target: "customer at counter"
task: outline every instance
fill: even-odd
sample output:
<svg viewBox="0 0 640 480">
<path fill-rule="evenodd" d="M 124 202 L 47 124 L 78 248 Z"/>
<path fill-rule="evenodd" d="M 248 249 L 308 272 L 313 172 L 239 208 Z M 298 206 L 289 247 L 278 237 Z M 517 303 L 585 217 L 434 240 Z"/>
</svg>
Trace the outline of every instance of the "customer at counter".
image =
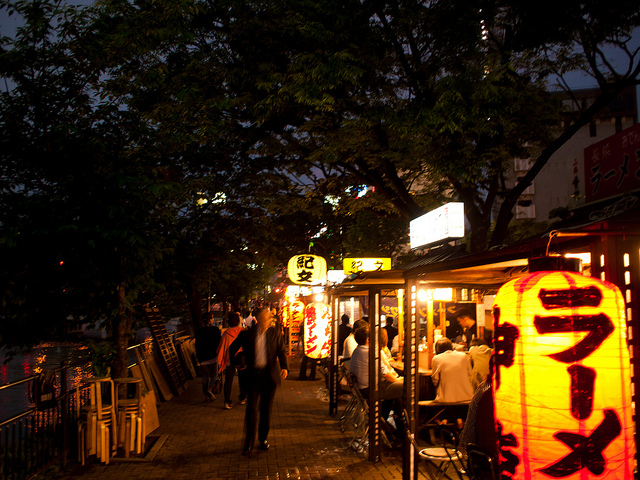
<svg viewBox="0 0 640 480">
<path fill-rule="evenodd" d="M 388 332 L 384 329 L 380 329 L 380 345 L 381 349 L 380 353 L 381 365 L 380 397 L 383 402 L 381 411 L 383 419 L 387 420 L 392 409 L 397 418 L 403 409 L 401 402 L 404 386 L 404 378 L 400 376 L 390 364 L 391 356 L 387 347 L 388 339 Z"/>
<path fill-rule="evenodd" d="M 338 346 L 339 350 L 338 355 L 343 357 L 344 347 L 344 343 L 347 337 L 352 333 L 352 329 L 350 325 L 349 326 L 350 320 L 349 315 L 343 314 L 341 318 L 341 323 L 338 330 Z"/>
<path fill-rule="evenodd" d="M 490 360 L 492 357 L 494 350 L 491 348 L 486 340 L 479 338 L 474 338 L 471 342 L 468 354 L 470 358 L 472 366 L 472 375 L 471 380 L 474 391 L 485 379 L 489 371 Z"/>
<path fill-rule="evenodd" d="M 355 323 L 351 334 L 348 335 L 344 342 L 343 349 L 343 359 L 346 360 L 350 359 L 353 353 L 358 346 L 358 344 L 355 338 L 355 332 L 360 328 L 366 326 L 368 327 L 368 322 L 363 319 L 358 319 Z"/>
<path fill-rule="evenodd" d="M 354 338 L 357 343 L 357 346 L 351 356 L 349 368 L 355 377 L 358 389 L 359 389 L 365 399 L 368 398 L 369 392 L 369 327 L 367 323 L 366 325 L 356 329 L 354 329 Z"/>
<path fill-rule="evenodd" d="M 474 394 L 474 390 L 471 383 L 472 367 L 468 356 L 466 353 L 453 350 L 453 345 L 450 339 L 445 336 L 437 340 L 435 347 L 435 355 L 432 360 L 432 380 L 437 389 L 436 397 L 435 401 L 448 403 L 470 401 Z"/>
</svg>

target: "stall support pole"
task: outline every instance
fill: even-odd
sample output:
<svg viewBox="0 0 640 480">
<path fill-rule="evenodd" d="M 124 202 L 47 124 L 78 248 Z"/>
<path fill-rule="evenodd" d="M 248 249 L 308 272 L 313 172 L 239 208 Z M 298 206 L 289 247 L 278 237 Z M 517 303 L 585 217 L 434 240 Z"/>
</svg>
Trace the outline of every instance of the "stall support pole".
<svg viewBox="0 0 640 480">
<path fill-rule="evenodd" d="M 640 324 L 638 319 L 640 314 L 640 307 L 638 303 L 638 290 L 640 286 L 640 240 L 638 236 L 632 235 L 627 236 L 617 235 L 603 235 L 591 244 L 591 275 L 605 281 L 611 282 L 619 287 L 624 297 L 627 328 L 628 333 L 627 338 L 630 353 L 632 369 L 632 400 L 635 405 L 634 419 L 636 427 L 635 440 L 638 446 L 639 423 L 638 425 L 638 405 L 640 394 L 640 388 L 638 380 L 640 369 Z M 636 450 L 636 461 L 638 461 L 638 450 Z"/>
<path fill-rule="evenodd" d="M 370 326 L 369 349 L 369 443 L 369 460 L 373 462 L 379 462 L 381 455 L 380 414 L 381 410 L 379 386 L 380 380 L 380 332 L 381 294 L 379 289 L 371 288 L 369 292 L 369 322 Z"/>
<path fill-rule="evenodd" d="M 339 321 L 340 317 L 339 312 L 339 297 L 335 297 L 331 303 L 332 307 L 331 334 L 330 372 L 329 385 L 329 414 L 334 417 L 337 413 L 338 407 L 338 376 L 339 371 L 338 358 L 338 353 L 339 347 L 338 343 Z"/>
<path fill-rule="evenodd" d="M 419 397 L 418 366 L 418 349 L 419 329 L 417 291 L 417 282 L 408 279 L 405 300 L 406 300 L 404 332 L 404 385 L 405 389 L 404 396 L 407 415 L 405 419 L 408 432 L 412 434 L 417 434 L 418 402 Z M 403 467 L 402 476 L 403 480 L 418 480 L 418 453 L 411 441 L 404 441 Z"/>
</svg>

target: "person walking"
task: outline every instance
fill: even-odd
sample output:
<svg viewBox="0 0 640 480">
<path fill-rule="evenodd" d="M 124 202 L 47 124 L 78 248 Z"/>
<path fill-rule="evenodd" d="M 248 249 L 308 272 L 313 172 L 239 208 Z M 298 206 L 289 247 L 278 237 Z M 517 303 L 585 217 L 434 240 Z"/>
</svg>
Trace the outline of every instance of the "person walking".
<svg viewBox="0 0 640 480">
<path fill-rule="evenodd" d="M 267 439 L 270 427 L 270 415 L 277 385 L 288 376 L 288 367 L 282 334 L 272 324 L 272 312 L 268 307 L 264 306 L 257 309 L 255 314 L 256 324 L 251 328 L 240 333 L 230 348 L 230 355 L 235 356 L 238 350 L 242 347 L 246 364 L 246 372 L 249 386 L 247 405 L 245 415 L 245 436 L 243 444 L 242 454 L 247 455 L 253 446 L 257 428 L 258 432 L 259 446 L 260 450 L 268 450 L 270 446 Z"/>
<path fill-rule="evenodd" d="M 222 335 L 217 354 L 218 360 L 219 370 L 224 373 L 224 409 L 232 409 L 231 394 L 233 381 L 236 371 L 236 363 L 234 358 L 231 358 L 229 348 L 243 329 L 241 325 L 242 317 L 239 312 L 230 312 L 228 316 L 228 327 Z M 239 403 L 244 404 L 246 400 L 245 382 L 241 380 L 239 371 L 239 384 L 240 388 Z"/>
<path fill-rule="evenodd" d="M 212 391 L 213 384 L 218 376 L 218 362 L 217 351 L 221 337 L 220 329 L 213 325 L 213 313 L 207 312 L 203 317 L 203 326 L 197 330 L 195 337 L 195 344 L 196 356 L 200 366 L 200 370 L 202 378 L 202 388 L 204 396 L 204 402 L 208 403 L 216 399 Z"/>
</svg>

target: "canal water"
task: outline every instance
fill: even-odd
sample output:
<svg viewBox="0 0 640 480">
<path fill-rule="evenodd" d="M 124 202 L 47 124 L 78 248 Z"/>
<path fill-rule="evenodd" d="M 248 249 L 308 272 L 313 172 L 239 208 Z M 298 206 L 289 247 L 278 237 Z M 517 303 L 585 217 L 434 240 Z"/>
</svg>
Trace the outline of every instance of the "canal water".
<svg viewBox="0 0 640 480">
<path fill-rule="evenodd" d="M 77 341 L 63 341 L 42 343 L 37 347 L 21 351 L 11 358 L 7 357 L 6 352 L 0 349 L 0 386 L 19 381 L 37 374 L 61 368 L 64 364 L 67 368 L 67 390 L 75 388 L 83 378 L 93 375 L 91 369 L 90 351 L 88 344 L 90 339 L 81 339 Z M 0 390 L 0 422 L 26 411 L 35 406 L 33 387 L 35 382 L 31 381 L 5 389 Z M 149 329 L 143 329 L 137 333 L 135 343 L 142 343 L 152 337 Z M 59 396 L 62 391 L 61 378 L 59 373 L 56 378 L 56 391 Z M 135 362 L 135 358 L 130 358 L 130 364 Z"/>
</svg>

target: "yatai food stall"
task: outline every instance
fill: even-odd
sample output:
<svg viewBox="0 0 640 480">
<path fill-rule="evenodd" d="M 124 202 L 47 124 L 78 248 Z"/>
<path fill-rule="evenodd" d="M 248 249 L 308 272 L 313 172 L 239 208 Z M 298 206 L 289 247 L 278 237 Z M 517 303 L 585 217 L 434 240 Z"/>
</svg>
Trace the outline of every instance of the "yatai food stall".
<svg viewBox="0 0 640 480">
<path fill-rule="evenodd" d="M 330 414 L 337 414 L 339 383 L 338 385 L 339 361 L 338 329 L 341 316 L 346 313 L 353 321 L 368 315 L 370 325 L 369 374 L 370 382 L 368 403 L 369 407 L 369 459 L 374 462 L 380 459 L 382 444 L 380 425 L 380 396 L 378 386 L 380 373 L 380 329 L 384 326 L 381 319 L 389 313 L 397 314 L 399 332 L 403 331 L 402 327 L 404 315 L 403 309 L 404 279 L 401 271 L 391 270 L 353 272 L 340 284 L 333 287 L 328 291 L 332 312 L 332 331 L 330 389 Z M 345 273 L 349 272 L 350 265 L 345 265 Z"/>
<path fill-rule="evenodd" d="M 450 288 L 453 300 L 476 303 L 478 332 L 495 339 L 496 367 L 494 378 L 495 417 L 500 426 L 499 458 L 503 468 L 515 479 L 556 478 L 633 478 L 636 424 L 631 415 L 636 393 L 637 378 L 630 376 L 638 358 L 637 285 L 640 268 L 640 239 L 636 212 L 613 219 L 551 232 L 547 237 L 476 255 L 466 255 L 447 245 L 404 267 L 406 280 L 405 365 L 405 388 L 409 433 L 419 430 L 418 352 L 422 334 L 419 328 L 421 308 L 426 310 L 426 334 L 430 356 L 436 330 L 445 333 L 450 325 L 440 322 L 440 301 L 435 301 L 435 289 Z M 415 480 L 418 474 L 418 453 L 412 442 L 406 442 L 402 478 Z M 562 271 L 568 258 L 580 259 L 584 267 L 580 272 Z M 542 256 L 542 262 L 529 259 Z"/>
</svg>

